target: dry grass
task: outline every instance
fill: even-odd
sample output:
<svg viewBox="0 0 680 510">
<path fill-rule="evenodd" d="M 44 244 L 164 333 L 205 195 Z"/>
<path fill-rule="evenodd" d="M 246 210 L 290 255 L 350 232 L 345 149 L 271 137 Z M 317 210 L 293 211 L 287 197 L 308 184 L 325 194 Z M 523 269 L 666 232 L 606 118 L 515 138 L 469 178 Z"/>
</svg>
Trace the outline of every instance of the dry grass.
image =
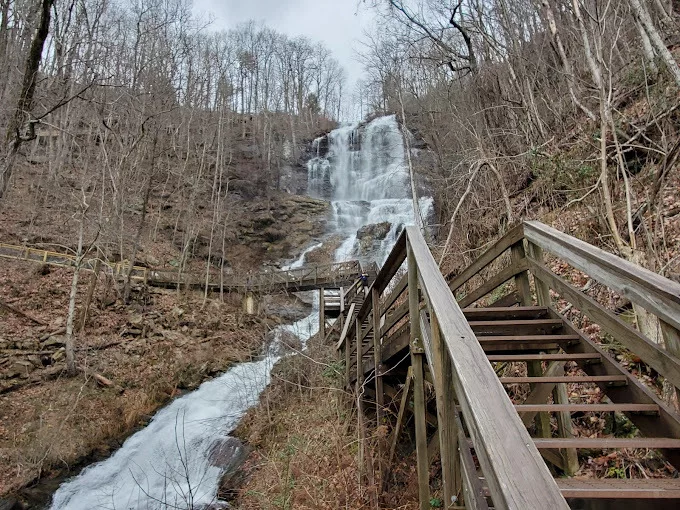
<svg viewBox="0 0 680 510">
<path fill-rule="evenodd" d="M 371 457 L 375 444 L 385 437 L 378 437 L 383 428 L 368 427 L 367 434 L 377 434 L 365 439 L 367 460 L 360 481 L 358 458 L 359 444 L 355 410 L 352 405 L 353 397 L 343 390 L 343 365 L 337 362 L 332 347 L 311 345 L 305 356 L 293 356 L 282 361 L 275 369 L 273 383 L 261 397 L 260 405 L 249 412 L 236 433 L 255 448 L 245 466 L 246 475 L 235 502 L 235 509 L 350 509 L 375 508 L 377 488 L 370 483 L 370 465 L 377 465 L 377 459 Z M 385 496 L 392 500 L 389 508 L 417 508 L 417 491 L 401 490 L 398 497 Z"/>
</svg>

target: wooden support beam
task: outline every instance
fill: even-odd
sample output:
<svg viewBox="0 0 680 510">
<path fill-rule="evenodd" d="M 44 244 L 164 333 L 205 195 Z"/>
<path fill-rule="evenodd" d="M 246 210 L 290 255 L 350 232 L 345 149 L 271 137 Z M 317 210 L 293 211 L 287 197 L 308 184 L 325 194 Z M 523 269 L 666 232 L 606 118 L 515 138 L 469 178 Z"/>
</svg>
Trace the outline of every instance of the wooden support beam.
<svg viewBox="0 0 680 510">
<path fill-rule="evenodd" d="M 407 245 L 408 273 L 408 286 L 410 321 L 410 341 L 411 365 L 413 370 L 414 388 L 414 417 L 416 432 L 416 447 L 420 510 L 429 510 L 430 506 L 429 479 L 429 468 L 427 446 L 427 437 L 425 417 L 426 410 L 424 388 L 423 360 L 424 352 L 420 330 L 420 323 L 418 277 L 418 266 L 410 245 Z"/>
<path fill-rule="evenodd" d="M 323 339 L 325 338 L 325 300 L 324 289 L 322 286 L 319 290 L 319 330 L 320 338 Z"/>
<path fill-rule="evenodd" d="M 372 288 L 373 318 L 373 327 L 374 335 L 373 339 L 374 353 L 375 380 L 376 400 L 376 414 L 378 426 L 383 424 L 384 404 L 384 393 L 382 385 L 383 381 L 382 376 L 382 349 L 380 331 L 380 296 L 379 292 L 376 288 Z"/>
<path fill-rule="evenodd" d="M 455 391 L 452 384 L 453 377 L 451 361 L 442 340 L 438 322 L 434 313 L 430 309 L 430 337 L 432 344 L 432 361 L 434 365 L 429 368 L 435 372 L 435 392 L 436 396 L 439 446 L 442 469 L 442 482 L 444 490 L 445 507 L 451 504 L 461 496 L 461 486 L 460 457 L 458 453 L 458 432 L 456 428 L 454 417 L 455 411 Z"/>
<path fill-rule="evenodd" d="M 523 403 L 532 405 L 537 404 L 545 404 L 551 394 L 554 387 L 555 387 L 554 383 L 544 383 L 534 385 L 531 392 Z M 551 377 L 561 375 L 564 373 L 564 365 L 565 361 L 561 360 L 553 361 L 542 375 L 545 377 Z M 529 426 L 538 413 L 534 412 L 526 412 L 524 413 L 520 413 L 520 417 L 525 426 Z"/>
<path fill-rule="evenodd" d="M 409 366 L 405 383 L 402 392 L 402 396 L 395 426 L 393 431 L 391 445 L 387 465 L 387 472 L 391 467 L 398 440 L 403 424 L 412 387 L 412 380 L 413 376 L 412 367 Z"/>
</svg>

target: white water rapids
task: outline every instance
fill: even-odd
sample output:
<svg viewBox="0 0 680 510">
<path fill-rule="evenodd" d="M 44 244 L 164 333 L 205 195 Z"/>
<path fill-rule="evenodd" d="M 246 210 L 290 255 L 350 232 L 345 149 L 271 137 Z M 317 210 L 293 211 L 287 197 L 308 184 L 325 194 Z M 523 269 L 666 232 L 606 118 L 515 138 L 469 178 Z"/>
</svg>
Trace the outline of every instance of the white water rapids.
<svg viewBox="0 0 680 510">
<path fill-rule="evenodd" d="M 119 510 L 222 507 L 215 499 L 223 469 L 211 463 L 211 454 L 232 432 L 246 411 L 257 403 L 260 394 L 269 383 L 271 367 L 281 358 L 278 342 L 274 340 L 261 360 L 239 364 L 220 376 L 204 383 L 196 390 L 175 400 L 156 414 L 147 426 L 127 439 L 121 448 L 106 460 L 88 467 L 77 476 L 62 484 L 54 494 L 51 509 L 58 510 L 115 509 Z M 329 150 L 325 157 L 318 155 L 309 162 L 309 193 L 317 196 L 325 194 L 331 199 L 333 214 L 330 233 L 339 234 L 344 240 L 335 255 L 336 260 L 347 260 L 359 256 L 362 260 L 383 263 L 403 225 L 414 223 L 408 172 L 404 164 L 404 148 L 400 131 L 394 116 L 378 118 L 360 129 L 358 125 L 344 126 L 329 133 Z M 358 253 L 357 231 L 361 226 L 389 221 L 389 232 L 370 253 Z M 291 325 L 281 326 L 279 331 L 295 333 L 303 343 L 318 331 L 318 309 L 309 316 Z M 433 205 L 430 197 L 420 200 L 421 214 L 428 215 Z M 289 268 L 303 266 L 305 254 L 321 245 L 314 245 L 306 250 Z"/>
</svg>

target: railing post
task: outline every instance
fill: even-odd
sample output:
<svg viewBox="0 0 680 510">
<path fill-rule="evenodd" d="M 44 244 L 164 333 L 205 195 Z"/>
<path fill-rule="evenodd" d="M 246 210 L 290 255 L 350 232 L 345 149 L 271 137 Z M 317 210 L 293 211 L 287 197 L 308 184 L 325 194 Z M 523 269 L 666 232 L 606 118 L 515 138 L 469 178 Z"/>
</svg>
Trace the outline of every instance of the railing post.
<svg viewBox="0 0 680 510">
<path fill-rule="evenodd" d="M 380 332 L 380 299 L 378 290 L 373 287 L 372 292 L 373 333 L 374 351 L 375 383 L 376 397 L 376 413 L 378 426 L 383 423 L 383 415 L 384 399 L 382 373 L 382 352 Z"/>
<path fill-rule="evenodd" d="M 363 381 L 363 368 L 360 338 L 361 334 L 361 323 L 357 316 L 355 323 L 356 364 L 356 380 L 355 387 L 357 410 L 359 445 L 358 474 L 359 484 L 361 485 L 364 467 L 364 454 L 363 405 L 362 401 Z"/>
<path fill-rule="evenodd" d="M 322 286 L 319 290 L 319 333 L 322 342 L 325 337 L 325 302 L 324 289 Z"/>
<path fill-rule="evenodd" d="M 661 333 L 665 348 L 670 353 L 676 357 L 680 358 L 680 331 L 663 320 L 659 318 Z M 680 410 L 680 390 L 678 387 L 674 387 L 673 394 L 667 396 L 676 411 Z M 671 385 L 670 381 L 667 382 Z"/>
<path fill-rule="evenodd" d="M 529 282 L 528 271 L 524 271 L 515 277 L 515 284 L 520 300 L 521 306 L 532 306 L 533 302 Z M 542 412 L 537 414 L 535 418 L 536 432 L 538 437 L 551 437 L 550 414 Z M 516 265 L 526 257 L 523 240 L 511 246 L 511 264 Z M 529 361 L 527 364 L 527 375 L 531 377 L 535 377 L 543 375 L 542 365 L 540 361 Z M 537 281 L 537 294 L 540 294 Z M 535 385 L 529 385 L 533 391 Z"/>
<path fill-rule="evenodd" d="M 563 469 L 567 475 L 573 475 L 579 468 L 578 455 L 576 449 L 565 449 L 560 451 L 563 461 Z M 562 411 L 557 413 L 558 431 L 560 437 L 569 438 L 574 437 L 573 426 L 570 413 L 569 411 Z M 536 290 L 538 305 L 547 307 L 551 306 L 549 287 L 547 283 L 539 278 L 534 274 L 534 282 Z M 556 404 L 569 404 L 567 389 L 565 383 L 557 383 L 553 391 L 553 399 Z M 542 248 L 528 240 L 529 257 L 540 265 L 544 264 L 544 257 Z M 542 375 L 542 372 L 535 375 Z"/>
<path fill-rule="evenodd" d="M 453 504 L 458 504 L 462 492 L 458 435 L 455 418 L 455 394 L 452 383 L 453 377 L 451 360 L 447 351 L 444 346 L 436 316 L 430 307 L 431 338 L 433 347 L 433 358 L 436 386 L 437 419 L 439 432 L 440 454 L 442 469 L 442 479 L 444 490 L 445 502 L 444 509 Z"/>
<path fill-rule="evenodd" d="M 430 506 L 429 497 L 429 466 L 427 446 L 427 434 L 425 418 L 426 408 L 424 390 L 423 358 L 424 354 L 420 325 L 418 279 L 418 269 L 415 257 L 407 240 L 409 317 L 410 323 L 410 342 L 411 364 L 413 370 L 414 394 L 414 417 L 416 432 L 416 447 L 420 510 L 429 510 Z"/>
</svg>

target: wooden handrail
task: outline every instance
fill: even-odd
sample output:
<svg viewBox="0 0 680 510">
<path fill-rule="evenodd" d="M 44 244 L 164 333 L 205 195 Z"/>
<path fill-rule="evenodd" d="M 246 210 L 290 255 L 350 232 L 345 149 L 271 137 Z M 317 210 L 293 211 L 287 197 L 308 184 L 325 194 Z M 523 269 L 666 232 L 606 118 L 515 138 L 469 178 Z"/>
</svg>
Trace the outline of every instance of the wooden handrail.
<svg viewBox="0 0 680 510">
<path fill-rule="evenodd" d="M 481 466 L 491 492 L 495 508 L 513 508 L 517 509 L 538 508 L 564 509 L 568 507 L 549 471 L 514 408 L 441 273 L 424 239 L 416 227 L 406 227 L 408 245 L 416 262 L 421 290 L 439 324 L 439 329 L 452 364 L 452 383 Z"/>
<path fill-rule="evenodd" d="M 680 285 L 653 272 L 593 246 L 576 238 L 536 221 L 529 221 L 524 223 L 524 231 L 526 239 L 545 250 L 552 253 L 633 302 L 680 330 Z"/>
<path fill-rule="evenodd" d="M 416 227 L 406 227 L 373 283 L 370 298 L 365 300 L 346 336 L 336 347 L 345 349 L 348 385 L 351 380 L 351 371 L 356 373 L 357 392 L 363 384 L 375 384 L 376 415 L 383 411 L 380 403 L 383 363 L 394 363 L 395 356 L 409 349 L 413 382 L 413 403 L 421 510 L 428 508 L 428 470 L 426 421 L 433 419 L 423 399 L 425 377 L 434 385 L 437 404 L 437 424 L 442 466 L 442 483 L 446 499 L 461 493 L 460 478 L 464 479 L 466 499 L 475 507 L 479 479 L 467 449 L 457 447 L 458 442 L 468 441 L 464 431 L 468 432 L 495 508 L 569 508 L 525 427 L 527 420 L 542 409 L 524 409 L 524 422 L 513 406 L 486 355 L 461 308 L 478 301 L 514 277 L 519 301 L 525 308 L 534 304 L 528 274 L 533 274 L 537 301 L 554 318 L 562 317 L 550 307 L 552 289 L 614 336 L 678 388 L 680 384 L 680 352 L 673 347 L 680 324 L 680 285 L 538 222 L 526 222 L 513 228 L 447 284 L 423 237 Z M 549 270 L 541 261 L 544 249 L 659 317 L 663 335 L 671 335 L 666 349 L 650 340 L 596 301 Z M 457 302 L 454 293 L 509 250 L 510 266 L 494 265 L 495 273 Z M 400 278 L 396 276 L 407 259 L 408 273 Z M 545 377 L 558 378 L 560 374 L 547 371 Z M 372 328 L 374 338 L 362 344 Z M 365 356 L 372 346 L 374 353 L 373 360 Z M 549 354 L 543 359 L 553 361 L 558 354 Z M 582 334 L 567 323 L 575 337 Z M 423 370 L 425 363 L 430 367 L 426 376 Z"/>
<path fill-rule="evenodd" d="M 449 285 L 450 289 L 454 292 L 462 286 L 469 280 L 481 271 L 513 245 L 523 240 L 524 234 L 523 224 L 518 224 L 509 231 L 497 241 L 481 255 L 471 264 L 460 273 L 450 280 Z"/>
</svg>

